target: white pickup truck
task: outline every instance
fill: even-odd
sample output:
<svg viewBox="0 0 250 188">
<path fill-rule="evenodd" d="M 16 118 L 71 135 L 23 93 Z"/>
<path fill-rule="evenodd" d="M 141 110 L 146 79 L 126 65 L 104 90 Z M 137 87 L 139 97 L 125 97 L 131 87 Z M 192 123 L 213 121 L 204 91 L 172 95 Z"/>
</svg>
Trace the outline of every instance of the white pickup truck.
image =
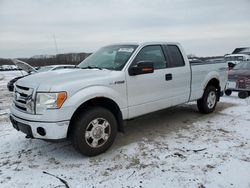
<svg viewBox="0 0 250 188">
<path fill-rule="evenodd" d="M 226 73 L 226 63 L 196 63 L 190 64 L 181 46 L 177 43 L 163 43 L 120 44 L 105 46 L 79 64 L 75 69 L 67 69 L 35 74 L 21 79 L 16 82 L 14 89 L 14 95 L 13 104 L 11 110 L 10 118 L 14 128 L 23 132 L 30 138 L 34 138 L 52 140 L 70 138 L 74 147 L 81 153 L 88 156 L 98 155 L 108 149 L 112 144 L 116 136 L 117 131 L 124 132 L 123 121 L 152 112 L 191 101 L 197 101 L 197 105 L 200 112 L 205 113 L 213 112 L 220 97 L 220 93 L 224 90 L 227 78 Z"/>
</svg>

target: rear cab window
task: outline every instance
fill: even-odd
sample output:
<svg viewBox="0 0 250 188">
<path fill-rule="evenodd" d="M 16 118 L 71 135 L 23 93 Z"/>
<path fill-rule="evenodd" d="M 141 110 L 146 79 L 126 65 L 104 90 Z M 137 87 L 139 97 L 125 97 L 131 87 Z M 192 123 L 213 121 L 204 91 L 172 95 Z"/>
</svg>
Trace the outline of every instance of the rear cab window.
<svg viewBox="0 0 250 188">
<path fill-rule="evenodd" d="M 185 62 L 181 52 L 178 46 L 176 45 L 164 45 L 164 51 L 166 55 L 170 60 L 169 64 L 168 62 L 168 67 L 171 68 L 176 67 L 180 67 L 185 66 Z"/>
</svg>

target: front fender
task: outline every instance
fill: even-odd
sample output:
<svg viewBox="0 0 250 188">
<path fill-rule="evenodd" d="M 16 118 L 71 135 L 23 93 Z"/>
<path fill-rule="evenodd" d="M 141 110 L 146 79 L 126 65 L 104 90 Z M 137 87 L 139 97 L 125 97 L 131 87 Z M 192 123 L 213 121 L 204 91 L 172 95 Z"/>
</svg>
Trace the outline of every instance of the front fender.
<svg viewBox="0 0 250 188">
<path fill-rule="evenodd" d="M 72 109 L 70 116 L 72 116 L 76 109 L 82 105 L 82 104 L 91 99 L 97 98 L 98 97 L 102 97 L 110 99 L 114 101 L 119 107 L 123 115 L 123 117 L 126 117 L 127 115 L 126 111 L 127 107 L 127 103 L 126 92 L 119 90 L 118 91 L 110 87 L 105 86 L 101 85 L 97 85 L 95 86 L 90 86 L 82 89 L 77 92 L 68 98 L 63 105 L 64 107 L 68 107 L 72 108 Z"/>
</svg>

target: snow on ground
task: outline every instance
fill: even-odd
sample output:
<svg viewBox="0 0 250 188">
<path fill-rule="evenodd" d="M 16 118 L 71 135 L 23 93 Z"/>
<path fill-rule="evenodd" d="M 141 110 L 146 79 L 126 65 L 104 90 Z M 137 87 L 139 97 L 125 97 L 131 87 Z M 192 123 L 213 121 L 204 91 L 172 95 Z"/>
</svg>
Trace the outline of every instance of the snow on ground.
<svg viewBox="0 0 250 188">
<path fill-rule="evenodd" d="M 26 139 L 24 135 L 13 128 L 8 118 L 9 108 L 12 95 L 6 90 L 7 81 L 20 73 L 17 72 L 3 72 L 5 79 L 0 81 L 0 183 L 0 187 L 67 187 L 56 176 L 67 182 L 68 187 L 165 187 L 246 187 L 250 188 L 250 98 L 240 100 L 235 93 L 232 97 L 222 97 L 214 113 L 205 115 L 198 113 L 195 102 L 164 110 L 129 121 L 125 128 L 126 133 L 118 135 L 114 144 L 107 152 L 98 156 L 89 158 L 81 155 L 74 150 L 69 141 L 53 143 L 32 139 Z"/>
</svg>

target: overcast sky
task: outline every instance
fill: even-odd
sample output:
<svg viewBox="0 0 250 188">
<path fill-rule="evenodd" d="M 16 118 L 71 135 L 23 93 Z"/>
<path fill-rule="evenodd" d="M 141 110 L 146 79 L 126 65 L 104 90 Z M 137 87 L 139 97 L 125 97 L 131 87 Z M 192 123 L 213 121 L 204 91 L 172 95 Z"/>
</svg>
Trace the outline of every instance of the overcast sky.
<svg viewBox="0 0 250 188">
<path fill-rule="evenodd" d="M 56 49 L 53 35 L 56 39 L 59 53 L 72 52 L 91 52 L 106 44 L 122 42 L 165 41 L 180 42 L 187 53 L 195 54 L 199 56 L 220 55 L 231 52 L 235 47 L 250 46 L 250 0 L 107 0 L 103 1 L 97 0 L 41 0 L 37 1 L 29 0 L 0 0 L 0 57 L 8 58 L 19 57 L 28 57 L 41 54 L 56 54 Z"/>
</svg>

